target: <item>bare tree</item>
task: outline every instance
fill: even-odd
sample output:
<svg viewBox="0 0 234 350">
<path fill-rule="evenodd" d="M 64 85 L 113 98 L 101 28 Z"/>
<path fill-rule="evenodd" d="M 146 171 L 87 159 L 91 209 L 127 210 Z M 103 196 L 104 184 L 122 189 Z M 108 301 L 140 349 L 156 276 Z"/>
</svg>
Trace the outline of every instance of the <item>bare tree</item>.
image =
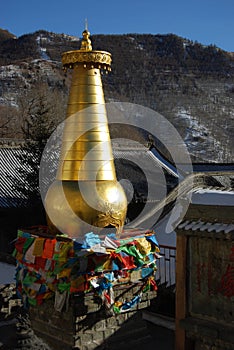
<svg viewBox="0 0 234 350">
<path fill-rule="evenodd" d="M 17 133 L 16 135 L 16 130 L 19 129 L 19 125 L 17 125 L 17 118 L 18 112 L 16 108 L 11 106 L 6 105 L 2 105 L 1 107 L 0 105 L 0 137 L 3 138 L 7 138 L 18 137 Z"/>
</svg>

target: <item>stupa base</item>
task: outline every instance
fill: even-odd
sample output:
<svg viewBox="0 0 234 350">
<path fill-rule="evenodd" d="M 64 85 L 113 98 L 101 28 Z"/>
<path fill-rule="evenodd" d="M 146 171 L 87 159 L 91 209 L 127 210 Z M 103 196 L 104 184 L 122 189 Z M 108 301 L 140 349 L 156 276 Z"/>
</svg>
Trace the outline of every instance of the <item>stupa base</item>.
<svg viewBox="0 0 234 350">
<path fill-rule="evenodd" d="M 61 237 L 48 237 L 46 228 L 34 228 L 33 230 L 19 231 L 14 254 L 17 260 L 16 279 L 18 292 L 21 296 L 24 304 L 29 310 L 33 330 L 54 349 L 88 349 L 105 348 L 110 345 L 112 350 L 119 346 L 120 340 L 124 343 L 131 333 L 139 337 L 139 331 L 137 323 L 142 330 L 145 326 L 138 311 L 149 306 L 151 300 L 157 296 L 157 288 L 155 280 L 156 262 L 159 257 L 159 249 L 156 238 L 155 233 L 151 231 L 129 231 L 126 239 L 118 240 L 112 234 L 102 238 L 92 233 L 87 233 L 83 242 L 79 242 Z"/>
<path fill-rule="evenodd" d="M 65 350 L 78 349 L 82 350 L 103 349 L 109 348 L 112 349 L 121 349 L 128 344 L 139 341 L 141 337 L 145 337 L 149 336 L 147 325 L 142 318 L 141 310 L 150 306 L 150 301 L 158 296 L 156 291 L 149 291 L 143 295 L 140 302 L 132 309 L 124 313 L 110 315 L 100 302 L 94 293 L 90 293 L 82 295 L 73 295 L 68 309 L 61 312 L 55 311 L 53 300 L 47 300 L 40 306 L 31 307 L 29 311 L 32 328 L 37 335 L 41 338 L 54 350 L 61 349 Z M 124 298 L 132 299 L 139 290 L 139 284 L 132 287 L 125 287 L 113 289 L 115 297 L 120 294 Z"/>
</svg>

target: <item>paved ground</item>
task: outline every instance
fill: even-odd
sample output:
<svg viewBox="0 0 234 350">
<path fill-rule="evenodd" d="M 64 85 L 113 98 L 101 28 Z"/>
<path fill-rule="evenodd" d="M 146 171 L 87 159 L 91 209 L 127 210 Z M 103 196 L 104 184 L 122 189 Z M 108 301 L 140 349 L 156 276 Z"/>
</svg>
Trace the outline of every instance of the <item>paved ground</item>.
<svg viewBox="0 0 234 350">
<path fill-rule="evenodd" d="M 148 346 L 153 350 L 155 349 L 160 350 L 174 350 L 174 331 L 168 329 L 160 326 L 154 325 L 150 325 L 152 339 L 147 344 L 143 344 L 147 347 Z M 136 349 L 134 350 L 138 350 L 138 348 Z"/>
<path fill-rule="evenodd" d="M 125 347 L 121 346 L 118 350 L 143 350 L 147 349 L 156 350 L 174 350 L 174 332 L 167 329 L 163 327 L 158 326 L 154 326 L 154 328 L 152 336 L 150 337 L 143 338 L 139 340 L 135 339 L 135 342 L 131 343 L 127 343 Z"/>
<path fill-rule="evenodd" d="M 170 350 L 174 349 L 174 323 L 173 318 L 160 315 L 153 312 L 143 311 L 138 317 L 134 317 L 125 324 L 110 338 L 108 340 L 109 345 L 108 350 L 141 350 L 145 349 Z M 29 328 L 26 327 L 30 332 L 28 337 L 30 346 L 26 346 L 28 350 L 34 350 L 38 349 L 43 350 L 48 349 L 39 338 L 35 336 L 28 323 L 23 314 L 17 319 L 14 317 L 19 313 L 20 307 L 17 303 L 17 298 L 14 292 L 13 285 L 9 285 L 0 287 L 0 350 L 11 350 L 15 349 L 17 344 L 19 345 L 18 339 L 16 333 L 17 329 L 16 324 L 18 322 L 22 323 L 23 327 L 17 328 L 25 331 L 25 325 L 29 325 Z M 96 348 L 96 350 L 103 350 L 103 346 L 101 346 Z M 63 350 L 63 348 L 55 350 Z"/>
<path fill-rule="evenodd" d="M 126 346 L 121 345 L 118 350 L 137 350 L 150 349 L 155 350 L 153 349 L 162 350 L 174 350 L 174 331 L 170 330 L 166 328 L 149 323 L 147 323 L 149 331 L 149 333 L 144 337 L 132 339 L 126 342 Z M 17 344 L 16 329 L 14 321 L 8 322 L 0 321 L 0 350 L 13 350 Z M 61 348 L 57 350 L 62 350 Z M 116 346 L 113 347 L 116 348 Z M 111 350 L 111 348 L 108 349 Z"/>
<path fill-rule="evenodd" d="M 148 313 L 142 318 L 135 318 L 127 324 L 123 324 L 121 328 L 109 338 L 106 350 L 143 350 L 147 349 L 154 350 L 174 350 L 174 331 L 161 325 L 163 324 L 168 327 L 174 328 L 174 320 L 170 318 L 156 314 L 152 313 Z M 145 317 L 151 318 L 154 323 L 146 321 Z M 102 345 L 94 350 L 104 350 Z"/>
<path fill-rule="evenodd" d="M 15 324 L 8 323 L 8 324 L 5 322 L 0 322 L 0 349 L 13 349 L 14 347 L 17 343 L 16 331 L 16 327 Z"/>
</svg>

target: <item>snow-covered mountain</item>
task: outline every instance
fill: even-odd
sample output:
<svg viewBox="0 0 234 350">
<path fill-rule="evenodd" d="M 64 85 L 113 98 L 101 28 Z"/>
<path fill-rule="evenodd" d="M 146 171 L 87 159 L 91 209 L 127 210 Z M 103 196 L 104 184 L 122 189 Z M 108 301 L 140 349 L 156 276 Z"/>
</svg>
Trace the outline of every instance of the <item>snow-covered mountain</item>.
<svg viewBox="0 0 234 350">
<path fill-rule="evenodd" d="M 165 116 L 177 129 L 185 141 L 192 156 L 199 161 L 234 162 L 234 148 L 233 140 L 234 124 L 234 59 L 232 53 L 228 53 L 212 45 L 206 46 L 172 34 L 164 35 L 149 35 L 128 34 L 124 35 L 93 35 L 92 40 L 94 49 L 100 49 L 110 51 L 113 57 L 112 74 L 103 77 L 106 101 L 125 101 L 139 104 L 153 109 Z M 19 94 L 23 95 L 39 81 L 43 81 L 53 89 L 68 95 L 70 80 L 70 73 L 64 74 L 61 65 L 61 52 L 78 49 L 80 45 L 80 38 L 69 35 L 50 33 L 43 30 L 16 38 L 12 35 L 0 32 L 0 119 L 5 118 L 10 109 L 17 110 Z M 14 136 L 13 132 L 1 130 L 1 123 L 0 130 L 2 137 Z"/>
</svg>

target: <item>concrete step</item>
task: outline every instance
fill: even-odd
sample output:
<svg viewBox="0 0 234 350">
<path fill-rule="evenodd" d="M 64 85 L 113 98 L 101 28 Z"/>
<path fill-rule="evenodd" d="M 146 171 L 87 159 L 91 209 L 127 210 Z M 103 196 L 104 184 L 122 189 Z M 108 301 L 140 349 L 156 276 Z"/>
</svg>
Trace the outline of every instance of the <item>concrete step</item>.
<svg viewBox="0 0 234 350">
<path fill-rule="evenodd" d="M 171 317 L 170 317 L 155 313 L 145 310 L 142 312 L 142 316 L 143 320 L 147 321 L 159 326 L 166 328 L 170 330 L 175 331 L 175 319 Z"/>
<path fill-rule="evenodd" d="M 111 349 L 115 350 L 116 349 L 121 349 L 121 350 L 125 348 L 130 349 L 130 348 L 134 349 L 134 344 L 140 343 L 144 343 L 144 342 L 149 340 L 151 337 L 147 324 L 142 318 L 140 313 L 136 314 L 121 325 L 121 328 L 117 331 L 110 337 L 108 338 L 107 342 Z"/>
</svg>

